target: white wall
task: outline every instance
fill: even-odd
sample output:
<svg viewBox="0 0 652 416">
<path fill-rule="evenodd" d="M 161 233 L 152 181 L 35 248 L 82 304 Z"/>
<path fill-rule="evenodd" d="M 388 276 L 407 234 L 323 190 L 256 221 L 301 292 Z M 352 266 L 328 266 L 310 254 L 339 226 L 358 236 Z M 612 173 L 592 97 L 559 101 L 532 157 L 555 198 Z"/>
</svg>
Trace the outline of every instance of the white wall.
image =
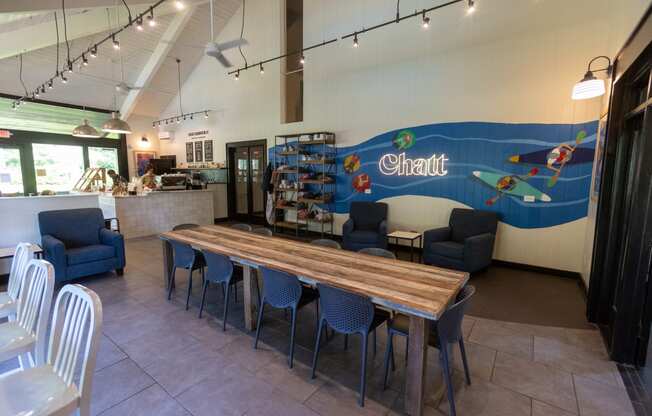
<svg viewBox="0 0 652 416">
<path fill-rule="evenodd" d="M 134 151 L 153 151 L 157 153 L 157 156 L 160 156 L 160 149 L 159 140 L 157 132 L 152 126 L 153 118 L 139 115 L 133 115 L 127 120 L 126 120 L 132 129 L 132 134 L 127 135 L 127 141 L 129 174 L 131 178 L 136 175 L 136 168 L 135 164 Z M 147 144 L 141 141 L 142 137 L 146 137 L 148 140 Z"/>
<path fill-rule="evenodd" d="M 423 31 L 417 18 L 360 37 L 360 48 L 353 49 L 350 39 L 306 53 L 304 123 L 281 124 L 281 79 L 279 62 L 267 64 L 263 76 L 255 69 L 242 73 L 239 81 L 234 81 L 214 59 L 204 58 L 183 86 L 185 96 L 193 97 L 194 110 L 215 109 L 208 121 L 201 119 L 176 126 L 175 140 L 161 144 L 161 152 L 177 154 L 178 161 L 185 161 L 184 135 L 189 131 L 208 128 L 215 141 L 216 162 L 225 160 L 225 142 L 272 137 L 276 134 L 324 129 L 335 132 L 339 144 L 348 146 L 393 129 L 440 122 L 463 121 L 546 123 L 576 123 L 598 119 L 599 100 L 577 102 L 570 99 L 571 88 L 584 73 L 591 57 L 615 51 L 633 25 L 631 17 L 642 13 L 643 2 L 639 0 L 494 0 L 477 2 L 477 12 L 469 17 L 461 4 L 433 13 L 430 30 Z M 520 229 L 501 224 L 495 258 L 579 272 L 582 268 L 586 220 L 580 220 L 544 230 Z M 345 0 L 304 0 L 304 45 L 311 45 L 393 17 L 395 2 L 391 0 L 365 0 L 353 2 Z M 281 37 L 280 17 L 282 0 L 249 0 L 245 36 L 251 44 L 244 50 L 250 62 L 279 54 Z M 439 199 L 404 196 L 390 200 L 391 224 L 421 230 L 444 224 L 452 207 L 459 203 Z M 238 11 L 221 33 L 220 41 L 239 37 L 241 16 Z M 401 2 L 403 14 L 434 4 L 425 0 L 405 1 Z M 415 209 L 397 209 L 416 206 L 434 215 L 415 215 Z M 227 54 L 234 63 L 242 63 L 238 53 L 232 51 Z M 162 116 L 175 115 L 174 106 L 170 106 Z"/>
</svg>

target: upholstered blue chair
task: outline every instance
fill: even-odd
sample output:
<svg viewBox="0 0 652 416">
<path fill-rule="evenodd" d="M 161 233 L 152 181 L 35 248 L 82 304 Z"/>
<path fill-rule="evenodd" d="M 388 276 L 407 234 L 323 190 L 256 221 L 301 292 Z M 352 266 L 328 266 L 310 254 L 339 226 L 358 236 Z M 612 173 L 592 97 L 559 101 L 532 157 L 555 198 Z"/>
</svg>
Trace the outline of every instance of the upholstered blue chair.
<svg viewBox="0 0 652 416">
<path fill-rule="evenodd" d="M 476 289 L 470 285 L 463 288 L 458 295 L 455 303 L 444 312 L 438 321 L 431 321 L 428 345 L 440 350 L 439 358 L 447 390 L 447 395 L 449 403 L 449 416 L 455 416 L 456 412 L 451 374 L 451 364 L 450 347 L 454 344 L 458 344 L 464 369 L 466 385 L 471 385 L 470 375 L 462 331 L 462 323 L 465 312 Z M 402 336 L 407 338 L 409 333 L 409 317 L 398 313 L 388 324 L 388 339 L 385 357 L 383 387 L 386 389 L 390 363 L 394 363 L 393 351 L 394 335 Z"/>
<path fill-rule="evenodd" d="M 424 233 L 423 255 L 424 263 L 432 265 L 470 272 L 474 272 L 485 268 L 491 264 L 498 221 L 498 215 L 493 212 L 456 208 L 451 213 L 448 227 L 429 230 Z"/>
<path fill-rule="evenodd" d="M 321 314 L 319 320 L 319 324 L 313 358 L 311 377 L 315 379 L 315 374 L 321 339 L 321 334 L 325 328 L 330 327 L 335 331 L 344 334 L 346 338 L 351 334 L 359 334 L 362 339 L 361 369 L 360 380 L 359 405 L 363 408 L 366 385 L 366 374 L 368 343 L 368 337 L 371 332 L 375 334 L 376 328 L 389 319 L 389 313 L 380 309 L 376 309 L 369 298 L 337 288 L 318 283 L 317 288 L 319 293 Z"/>
<path fill-rule="evenodd" d="M 106 229 L 102 211 L 98 208 L 85 208 L 80 209 L 45 211 L 38 213 L 38 218 L 44 255 L 44 259 L 52 263 L 55 269 L 55 281 L 59 283 L 77 278 L 114 270 L 121 276 L 126 262 L 123 236 L 117 232 Z"/>
<path fill-rule="evenodd" d="M 343 247 L 348 250 L 357 251 L 366 248 L 373 247 L 387 249 L 387 221 L 388 207 L 386 203 L 358 201 L 359 202 L 352 202 L 350 208 L 349 218 L 343 225 Z"/>
</svg>

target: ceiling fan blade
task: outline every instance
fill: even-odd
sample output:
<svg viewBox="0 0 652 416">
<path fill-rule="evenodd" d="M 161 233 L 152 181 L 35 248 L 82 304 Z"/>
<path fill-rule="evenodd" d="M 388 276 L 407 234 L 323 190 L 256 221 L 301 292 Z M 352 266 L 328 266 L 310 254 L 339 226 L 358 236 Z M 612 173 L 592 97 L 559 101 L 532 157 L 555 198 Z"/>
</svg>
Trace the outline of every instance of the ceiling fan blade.
<svg viewBox="0 0 652 416">
<path fill-rule="evenodd" d="M 219 43 L 218 46 L 221 51 L 225 50 L 248 45 L 248 43 L 246 39 L 242 38 L 243 39 L 237 39 L 230 41 Z"/>
<path fill-rule="evenodd" d="M 216 58 L 224 67 L 229 68 L 233 66 L 231 63 L 223 54 L 218 54 L 220 55 L 215 56 Z"/>
</svg>

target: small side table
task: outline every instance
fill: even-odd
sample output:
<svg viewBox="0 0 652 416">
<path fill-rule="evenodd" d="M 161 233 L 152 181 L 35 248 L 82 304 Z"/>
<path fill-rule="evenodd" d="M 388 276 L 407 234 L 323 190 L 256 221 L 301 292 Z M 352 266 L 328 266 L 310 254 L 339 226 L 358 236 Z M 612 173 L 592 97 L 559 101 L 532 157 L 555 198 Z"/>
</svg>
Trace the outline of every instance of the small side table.
<svg viewBox="0 0 652 416">
<path fill-rule="evenodd" d="M 4 259 L 11 258 L 15 255 L 15 247 L 9 247 L 7 248 L 0 248 L 0 259 Z M 31 243 L 34 247 L 34 252 L 35 256 L 39 259 L 42 258 L 43 250 L 38 244 L 32 243 Z"/>
<path fill-rule="evenodd" d="M 418 246 L 420 249 L 422 242 L 422 234 L 420 233 L 409 231 L 395 231 L 387 235 L 388 238 L 394 238 L 397 245 L 399 240 L 405 240 L 410 241 L 410 261 L 413 261 L 414 255 L 414 244 L 417 239 L 418 241 Z M 419 262 L 421 262 L 421 255 L 419 251 Z"/>
</svg>

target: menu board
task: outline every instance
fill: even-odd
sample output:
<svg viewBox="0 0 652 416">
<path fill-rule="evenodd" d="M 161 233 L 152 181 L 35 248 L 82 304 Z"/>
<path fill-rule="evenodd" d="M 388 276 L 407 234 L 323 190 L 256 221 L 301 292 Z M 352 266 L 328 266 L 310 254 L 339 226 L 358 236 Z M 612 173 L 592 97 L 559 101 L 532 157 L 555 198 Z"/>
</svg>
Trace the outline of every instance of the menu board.
<svg viewBox="0 0 652 416">
<path fill-rule="evenodd" d="M 203 160 L 203 142 L 201 141 L 197 141 L 199 142 L 195 142 L 194 146 L 195 152 L 195 162 L 202 162 Z"/>
<path fill-rule="evenodd" d="M 193 143 L 191 142 L 187 143 L 186 144 L 186 160 L 189 164 L 190 163 L 194 162 L 194 156 Z"/>
<path fill-rule="evenodd" d="M 213 160 L 213 140 L 205 140 L 204 143 L 204 161 L 207 162 L 212 162 Z"/>
</svg>

